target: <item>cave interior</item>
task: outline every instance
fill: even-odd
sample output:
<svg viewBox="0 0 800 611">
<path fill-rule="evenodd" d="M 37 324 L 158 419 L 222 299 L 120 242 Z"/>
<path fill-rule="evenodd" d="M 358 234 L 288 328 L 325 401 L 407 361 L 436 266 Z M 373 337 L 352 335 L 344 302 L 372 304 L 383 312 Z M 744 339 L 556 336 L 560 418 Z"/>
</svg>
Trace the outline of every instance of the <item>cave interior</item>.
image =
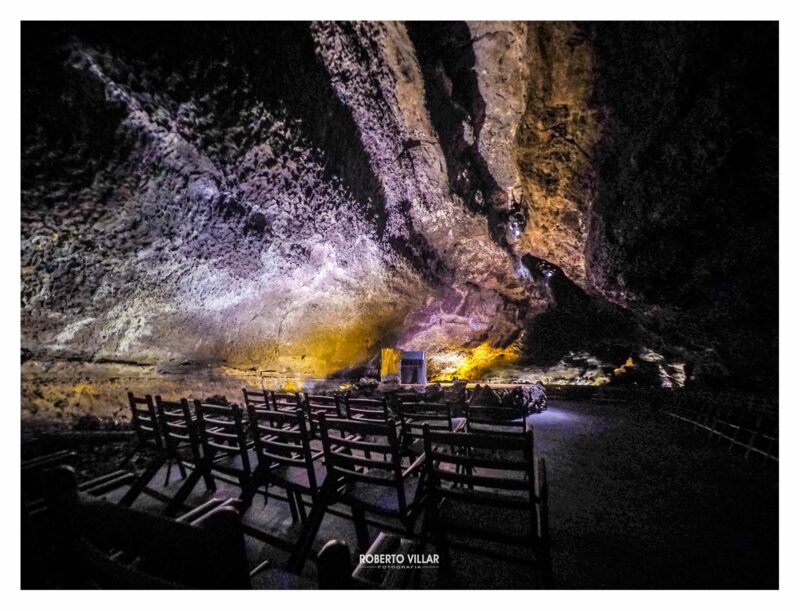
<svg viewBox="0 0 800 611">
<path fill-rule="evenodd" d="M 242 387 L 309 395 L 397 390 L 398 382 L 427 383 L 443 393 L 458 384 L 546 388 L 555 408 L 537 415 L 554 484 L 554 528 L 565 540 L 598 517 L 575 506 L 596 501 L 593 486 L 609 474 L 587 470 L 578 477 L 557 460 L 571 452 L 585 467 L 618 443 L 630 444 L 642 482 L 684 445 L 697 465 L 720 472 L 716 495 L 747 507 L 720 520 L 711 498 L 695 490 L 706 517 L 665 512 L 665 524 L 684 534 L 725 532 L 687 548 L 658 531 L 615 570 L 599 567 L 604 552 L 588 543 L 554 553 L 556 583 L 566 587 L 685 587 L 777 583 L 773 522 L 777 492 L 769 467 L 755 474 L 746 459 L 720 454 L 685 429 L 633 410 L 630 421 L 582 398 L 647 393 L 700 393 L 778 407 L 778 25 L 770 22 L 363 22 L 166 23 L 28 22 L 22 26 L 21 327 L 21 404 L 23 428 L 38 444 L 55 429 L 116 433 L 131 425 L 127 394 L 240 401 Z M 663 572 L 640 569 L 646 549 L 667 545 Z M 730 564 L 742 537 L 754 542 L 746 566 Z M 692 470 L 682 466 L 665 479 L 691 487 Z M 647 453 L 660 439 L 673 439 L 661 459 Z M 737 477 L 754 480 L 751 490 L 732 492 Z M 714 565 L 692 573 L 709 549 Z M 632 468 L 629 460 L 611 455 L 620 470 Z M 558 493 L 554 483 L 585 492 Z M 557 509 L 574 523 L 558 524 Z M 564 396 L 580 402 L 557 408 Z"/>
</svg>

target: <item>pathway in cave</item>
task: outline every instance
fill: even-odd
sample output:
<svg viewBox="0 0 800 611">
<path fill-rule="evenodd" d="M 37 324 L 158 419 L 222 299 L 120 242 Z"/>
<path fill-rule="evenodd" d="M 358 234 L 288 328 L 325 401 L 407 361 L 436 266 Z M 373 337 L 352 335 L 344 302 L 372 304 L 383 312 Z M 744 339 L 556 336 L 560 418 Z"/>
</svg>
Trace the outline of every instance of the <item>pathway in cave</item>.
<svg viewBox="0 0 800 611">
<path fill-rule="evenodd" d="M 694 433 L 690 426 L 671 420 L 668 416 L 645 409 L 555 401 L 551 409 L 534 417 L 538 453 L 546 457 L 551 494 L 551 530 L 556 586 L 582 588 L 776 588 L 778 584 L 778 475 L 708 444 L 704 436 Z"/>
</svg>

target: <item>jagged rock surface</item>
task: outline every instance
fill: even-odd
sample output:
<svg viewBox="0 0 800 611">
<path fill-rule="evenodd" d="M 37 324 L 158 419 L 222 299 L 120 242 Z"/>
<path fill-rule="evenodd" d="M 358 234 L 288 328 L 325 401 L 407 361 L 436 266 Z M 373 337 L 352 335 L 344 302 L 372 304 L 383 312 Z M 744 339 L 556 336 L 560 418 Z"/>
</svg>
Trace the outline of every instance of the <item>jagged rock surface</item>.
<svg viewBox="0 0 800 611">
<path fill-rule="evenodd" d="M 660 352 L 667 370 L 685 362 L 739 376 L 746 370 L 738 352 L 746 342 L 764 364 L 752 377 L 768 381 L 777 330 L 772 242 L 777 227 L 777 129 L 772 117 L 773 73 L 756 65 L 775 40 L 771 26 L 740 26 L 737 37 L 721 26 L 662 25 L 638 37 L 631 25 L 514 23 L 347 23 L 275 24 L 26 25 L 23 29 L 22 312 L 24 414 L 112 413 L 123 390 L 232 393 L 243 383 L 303 383 L 341 373 L 360 376 L 385 344 L 429 351 L 434 372 L 467 372 L 488 379 L 600 380 L 631 355 Z M 766 287 L 754 297 L 761 274 Z"/>
<path fill-rule="evenodd" d="M 521 205 L 527 221 L 517 248 L 558 266 L 574 282 L 585 288 L 586 270 L 585 251 L 592 203 L 596 195 L 594 170 L 591 159 L 601 131 L 596 116 L 598 109 L 591 104 L 595 77 L 591 45 L 575 25 L 566 23 L 531 24 L 528 33 L 529 58 L 527 104 L 518 129 L 516 143 L 516 160 L 521 178 Z"/>
</svg>

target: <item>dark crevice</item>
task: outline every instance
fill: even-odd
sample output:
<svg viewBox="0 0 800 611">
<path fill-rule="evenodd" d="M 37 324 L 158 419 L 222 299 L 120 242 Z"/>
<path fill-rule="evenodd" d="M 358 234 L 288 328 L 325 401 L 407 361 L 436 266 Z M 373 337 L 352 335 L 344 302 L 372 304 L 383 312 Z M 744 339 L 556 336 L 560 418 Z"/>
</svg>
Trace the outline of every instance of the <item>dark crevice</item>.
<svg viewBox="0 0 800 611">
<path fill-rule="evenodd" d="M 549 307 L 528 320 L 521 350 L 521 364 L 547 367 L 552 366 L 573 354 L 585 352 L 611 363 L 621 363 L 632 354 L 632 350 L 646 346 L 658 349 L 653 337 L 642 327 L 637 317 L 631 312 L 588 294 L 565 275 L 559 267 L 526 253 L 521 259 L 534 282 L 542 286 L 549 292 L 551 299 Z"/>
</svg>

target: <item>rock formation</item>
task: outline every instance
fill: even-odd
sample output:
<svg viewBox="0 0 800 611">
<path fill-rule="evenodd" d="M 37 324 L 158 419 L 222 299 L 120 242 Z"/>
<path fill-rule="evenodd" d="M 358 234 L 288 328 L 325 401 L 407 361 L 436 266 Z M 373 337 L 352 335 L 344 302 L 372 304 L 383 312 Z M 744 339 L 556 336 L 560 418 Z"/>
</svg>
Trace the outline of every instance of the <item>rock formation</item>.
<svg viewBox="0 0 800 611">
<path fill-rule="evenodd" d="M 630 357 L 659 366 L 671 382 L 679 369 L 688 380 L 769 384 L 777 376 L 777 27 L 768 24 L 338 23 L 249 24 L 27 24 L 23 27 L 22 254 L 23 415 L 116 414 L 124 388 L 205 395 L 233 393 L 243 384 L 308 385 L 328 376 L 359 376 L 376 366 L 381 347 L 427 350 L 433 375 L 602 382 Z"/>
</svg>

